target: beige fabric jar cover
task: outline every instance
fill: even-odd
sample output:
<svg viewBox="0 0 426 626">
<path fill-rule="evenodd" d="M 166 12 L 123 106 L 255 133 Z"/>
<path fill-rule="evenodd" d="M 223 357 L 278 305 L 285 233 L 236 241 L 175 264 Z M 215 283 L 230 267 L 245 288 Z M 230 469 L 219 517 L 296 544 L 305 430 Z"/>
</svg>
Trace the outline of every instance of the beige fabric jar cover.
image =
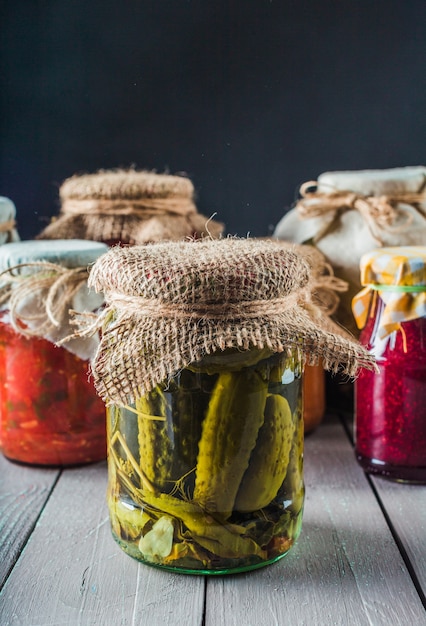
<svg viewBox="0 0 426 626">
<path fill-rule="evenodd" d="M 348 282 L 350 288 L 341 298 L 341 303 L 335 318 L 357 337 L 358 333 L 351 309 L 352 299 L 361 288 L 359 276 L 359 263 L 363 254 L 381 246 L 423 245 L 426 237 L 426 166 L 415 166 L 377 170 L 324 172 L 316 181 L 306 183 L 300 187 L 300 198 L 293 209 L 286 214 L 276 226 L 274 236 L 297 243 L 309 243 L 318 248 L 332 266 L 336 276 Z"/>
<path fill-rule="evenodd" d="M 54 220 L 38 235 L 37 239 L 79 238 L 107 242 L 120 242 L 124 244 L 141 244 L 169 240 L 178 240 L 188 237 L 199 237 L 206 234 L 215 238 L 222 233 L 224 225 L 199 214 L 194 203 L 194 188 L 190 178 L 146 171 L 116 169 L 118 170 L 101 170 L 94 174 L 76 175 L 64 181 L 60 189 L 61 209 L 58 218 Z"/>
<path fill-rule="evenodd" d="M 321 359 L 325 368 L 354 376 L 360 367 L 375 368 L 374 359 L 363 347 L 341 332 L 333 333 L 330 319 L 310 301 L 310 273 L 308 265 L 301 256 L 274 241 L 227 238 L 223 239 L 163 243 L 122 248 L 114 247 L 96 261 L 90 273 L 89 284 L 104 295 L 107 306 L 90 327 L 83 318 L 80 334 L 92 334 L 102 328 L 101 342 L 92 366 L 94 381 L 100 396 L 108 403 L 127 405 L 182 369 L 211 353 L 229 348 L 235 348 L 243 351 L 252 348 L 267 349 L 272 353 L 297 351 L 306 362 L 316 363 Z"/>
</svg>

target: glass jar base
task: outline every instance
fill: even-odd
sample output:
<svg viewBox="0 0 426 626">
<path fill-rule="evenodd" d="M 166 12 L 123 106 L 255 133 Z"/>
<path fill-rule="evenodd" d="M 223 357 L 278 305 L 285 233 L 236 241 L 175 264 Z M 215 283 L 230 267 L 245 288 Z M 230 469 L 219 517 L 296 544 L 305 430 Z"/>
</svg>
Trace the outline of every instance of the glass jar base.
<svg viewBox="0 0 426 626">
<path fill-rule="evenodd" d="M 190 566 L 184 567 L 180 566 L 176 567 L 170 565 L 148 561 L 140 556 L 140 552 L 135 549 L 134 545 L 123 541 L 112 531 L 113 538 L 125 553 L 141 563 L 145 565 L 166 571 L 180 574 L 217 576 L 230 575 L 247 572 L 265 567 L 274 563 L 287 555 L 294 543 L 291 543 L 286 551 L 275 556 L 267 560 L 249 563 L 242 565 L 231 565 L 227 567 L 209 568 L 191 568 Z"/>
<path fill-rule="evenodd" d="M 391 465 L 377 459 L 372 459 L 358 453 L 356 453 L 356 457 L 359 464 L 367 473 L 385 478 L 386 479 L 402 483 L 417 484 L 426 484 L 426 467 L 414 467 L 399 465 Z"/>
<path fill-rule="evenodd" d="M 99 455 L 93 456 L 87 459 L 63 460 L 58 460 L 50 459 L 45 462 L 36 462 L 31 460 L 16 458 L 7 454 L 3 449 L 1 452 L 5 459 L 11 463 L 25 467 L 31 467 L 43 469 L 56 469 L 58 470 L 64 468 L 78 468 L 83 466 L 90 465 L 105 461 L 106 457 L 106 453 Z"/>
</svg>

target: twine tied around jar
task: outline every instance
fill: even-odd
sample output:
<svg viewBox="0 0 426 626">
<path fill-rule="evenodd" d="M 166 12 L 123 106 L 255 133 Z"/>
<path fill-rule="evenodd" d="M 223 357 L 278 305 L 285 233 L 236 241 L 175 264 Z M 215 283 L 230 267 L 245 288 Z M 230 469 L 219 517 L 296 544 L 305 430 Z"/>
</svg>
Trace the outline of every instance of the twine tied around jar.
<svg viewBox="0 0 426 626">
<path fill-rule="evenodd" d="M 65 215 L 96 215 L 104 216 L 112 214 L 123 216 L 138 216 L 145 219 L 155 216 L 163 216 L 172 215 L 187 216 L 197 211 L 195 205 L 190 199 L 158 198 L 152 198 L 150 199 L 140 200 L 134 199 L 126 202 L 121 199 L 89 200 L 82 200 L 68 199 L 63 202 L 61 212 Z"/>
<path fill-rule="evenodd" d="M 16 226 L 16 221 L 13 219 L 4 222 L 0 222 L 0 233 L 8 233 L 8 237 L 5 243 L 9 243 L 12 239 L 12 232 L 13 230 Z"/>
<path fill-rule="evenodd" d="M 156 172 L 118 169 L 119 170 L 101 170 L 95 174 L 75 175 L 64 181 L 60 188 L 61 208 L 59 215 L 38 235 L 37 239 L 81 238 L 107 242 L 120 242 L 126 244 L 140 244 L 168 240 L 178 240 L 188 237 L 199 237 L 205 235 L 219 236 L 224 229 L 224 225 L 198 213 L 194 200 L 194 187 L 190 179 L 182 175 L 157 174 Z"/>
<path fill-rule="evenodd" d="M 7 306 L 9 323 L 15 331 L 28 337 L 35 336 L 44 338 L 64 325 L 68 328 L 69 309 L 73 298 L 87 281 L 88 277 L 88 267 L 79 267 L 70 269 L 47 261 L 41 261 L 18 264 L 0 273 L 0 305 Z M 24 268 L 41 268 L 38 272 L 27 274 L 15 273 Z"/>
<path fill-rule="evenodd" d="M 383 231 L 395 233 L 403 232 L 409 227 L 413 220 L 413 216 L 397 205 L 404 204 L 412 205 L 415 209 L 417 204 L 426 200 L 426 195 L 422 193 L 414 193 L 410 192 L 398 194 L 374 196 L 346 191 L 332 189 L 328 192 L 311 191 L 318 188 L 318 181 L 308 181 L 301 185 L 299 192 L 302 197 L 295 203 L 295 208 L 302 219 L 312 218 L 332 214 L 332 220 L 324 225 L 314 237 L 314 242 L 319 241 L 330 229 L 342 211 L 357 210 L 367 225 L 371 235 L 377 245 L 383 245 Z M 393 226 L 400 216 L 405 218 L 401 224 Z"/>
<path fill-rule="evenodd" d="M 361 346 L 333 324 L 320 308 L 311 303 L 310 271 L 307 263 L 292 250 L 286 250 L 275 242 L 245 239 L 227 238 L 226 239 L 160 243 L 126 248 L 114 247 L 96 261 L 90 272 L 89 285 L 105 295 L 106 307 L 98 316 L 77 316 L 78 334 L 85 336 L 101 331 L 101 341 L 92 364 L 94 382 L 100 396 L 108 403 L 127 405 L 163 381 L 167 381 L 182 369 L 212 353 L 230 348 L 242 351 L 256 348 L 274 353 L 295 351 L 305 362 L 316 363 L 321 359 L 325 368 L 334 371 L 342 370 L 351 377 L 362 367 L 375 368 L 374 359 Z"/>
<path fill-rule="evenodd" d="M 272 240 L 281 245 L 283 249 L 292 250 L 301 256 L 309 265 L 311 272 L 310 281 L 311 297 L 313 304 L 320 308 L 327 316 L 332 316 L 336 311 L 340 302 L 339 293 L 345 293 L 348 289 L 348 283 L 334 275 L 334 270 L 323 254 L 315 247 L 311 245 L 301 244 L 297 244 L 288 241 L 272 238 Z"/>
</svg>

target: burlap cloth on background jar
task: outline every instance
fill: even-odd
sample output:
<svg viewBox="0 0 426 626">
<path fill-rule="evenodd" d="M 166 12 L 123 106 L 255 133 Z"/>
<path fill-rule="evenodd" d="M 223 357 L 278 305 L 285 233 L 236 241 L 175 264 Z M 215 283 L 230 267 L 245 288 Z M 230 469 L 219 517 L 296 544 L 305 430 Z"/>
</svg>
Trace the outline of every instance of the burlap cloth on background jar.
<svg viewBox="0 0 426 626">
<path fill-rule="evenodd" d="M 360 367 L 375 368 L 374 360 L 365 349 L 335 326 L 321 310 L 311 302 L 310 270 L 306 261 L 294 251 L 285 249 L 280 243 L 265 240 L 227 238 L 223 239 L 163 243 L 123 248 L 115 246 L 97 260 L 91 269 L 89 285 L 99 292 L 103 292 L 107 306 L 91 325 L 81 320 L 80 334 L 91 334 L 102 328 L 101 342 L 92 365 L 94 381 L 100 396 L 108 403 L 126 405 L 152 389 L 155 385 L 170 378 L 185 367 L 216 351 L 233 348 L 244 351 L 252 348 L 267 349 L 272 353 L 297 351 L 303 360 L 313 364 L 321 360 L 325 368 L 354 376 Z"/>
<path fill-rule="evenodd" d="M 224 225 L 198 213 L 194 200 L 194 187 L 190 179 L 184 176 L 161 174 L 150 171 L 143 171 L 118 169 L 116 170 L 101 170 L 95 174 L 75 175 L 65 180 L 60 188 L 61 209 L 59 215 L 38 235 L 37 239 L 53 239 L 76 238 L 107 242 L 112 241 L 119 241 L 126 244 L 141 244 L 169 240 L 179 240 L 189 236 L 197 238 L 205 234 L 217 238 L 223 231 Z"/>
<path fill-rule="evenodd" d="M 281 244 L 284 249 L 292 250 L 302 257 L 308 264 L 310 271 L 310 282 L 312 303 L 320 308 L 326 315 L 331 316 L 335 313 L 339 306 L 340 300 L 339 294 L 347 292 L 349 286 L 347 282 L 335 276 L 333 268 L 322 253 L 316 247 L 309 245 L 298 244 L 278 239 L 273 238 L 271 240 Z"/>
</svg>

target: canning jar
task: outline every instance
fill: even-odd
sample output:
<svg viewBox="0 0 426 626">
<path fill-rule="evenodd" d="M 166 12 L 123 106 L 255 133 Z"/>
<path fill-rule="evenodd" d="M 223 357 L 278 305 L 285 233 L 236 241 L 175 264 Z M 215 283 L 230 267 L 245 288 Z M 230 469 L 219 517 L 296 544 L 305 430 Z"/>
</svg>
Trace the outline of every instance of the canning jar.
<svg viewBox="0 0 426 626">
<path fill-rule="evenodd" d="M 276 354 L 265 358 L 260 350 L 242 352 L 229 350 L 226 354 L 212 355 L 184 369 L 127 407 L 112 406 L 108 410 L 109 471 L 108 500 L 113 536 L 128 554 L 143 562 L 189 573 L 222 573 L 242 571 L 272 562 L 284 555 L 297 539 L 301 527 L 304 496 L 303 473 L 303 431 L 300 359 Z"/>
<path fill-rule="evenodd" d="M 194 198 L 194 187 L 192 182 L 187 176 L 164 174 L 151 171 L 131 169 L 102 170 L 91 174 L 75 175 L 65 180 L 59 190 L 61 207 L 59 215 L 38 235 L 37 239 L 51 239 L 80 238 L 105 242 L 109 245 L 138 245 L 167 240 L 180 240 L 186 237 L 219 236 L 224 228 L 223 224 L 201 215 L 197 210 Z"/>
<path fill-rule="evenodd" d="M 103 301 L 97 294 L 89 294 L 87 287 L 88 265 L 107 249 L 106 245 L 96 242 L 70 240 L 48 242 L 28 241 L 8 244 L 0 248 L 0 268 L 4 273 L 0 277 L 0 294 L 3 304 L 0 316 L 0 432 L 3 454 L 10 460 L 31 465 L 58 466 L 81 464 L 98 461 L 106 457 L 105 405 L 97 394 L 88 373 L 90 359 L 96 346 L 95 339 L 80 339 L 58 347 L 56 342 L 72 331 L 68 322 L 68 308 L 84 311 L 91 311 L 98 308 Z M 53 324 L 48 318 L 57 315 Z M 45 306 L 51 300 L 50 308 Z"/>
<path fill-rule="evenodd" d="M 304 391 L 303 416 L 305 433 L 311 432 L 321 424 L 324 416 L 326 407 L 325 400 L 325 372 L 321 363 L 316 365 L 306 365 L 304 369 L 303 380 Z"/>
<path fill-rule="evenodd" d="M 426 247 L 383 247 L 364 255 L 360 262 L 362 284 L 366 287 L 354 298 L 353 309 L 358 325 L 362 330 L 360 340 L 375 357 L 379 368 L 378 372 L 362 371 L 355 383 L 355 423 L 356 455 L 359 463 L 367 472 L 400 481 L 426 483 Z"/>
<path fill-rule="evenodd" d="M 300 256 L 274 242 L 229 238 L 112 248 L 93 265 L 88 283 L 105 296 L 106 306 L 97 323 L 103 335 L 92 368 L 96 388 L 108 406 L 108 500 L 113 536 L 127 553 L 144 563 L 183 573 L 223 574 L 248 570 L 271 563 L 285 555 L 300 534 L 304 493 L 302 467 L 303 462 L 302 373 L 304 362 L 322 358 L 330 369 L 342 364 L 351 372 L 370 359 L 362 348 L 321 328 L 311 306 L 304 308 L 309 292 L 309 266 Z"/>
</svg>

